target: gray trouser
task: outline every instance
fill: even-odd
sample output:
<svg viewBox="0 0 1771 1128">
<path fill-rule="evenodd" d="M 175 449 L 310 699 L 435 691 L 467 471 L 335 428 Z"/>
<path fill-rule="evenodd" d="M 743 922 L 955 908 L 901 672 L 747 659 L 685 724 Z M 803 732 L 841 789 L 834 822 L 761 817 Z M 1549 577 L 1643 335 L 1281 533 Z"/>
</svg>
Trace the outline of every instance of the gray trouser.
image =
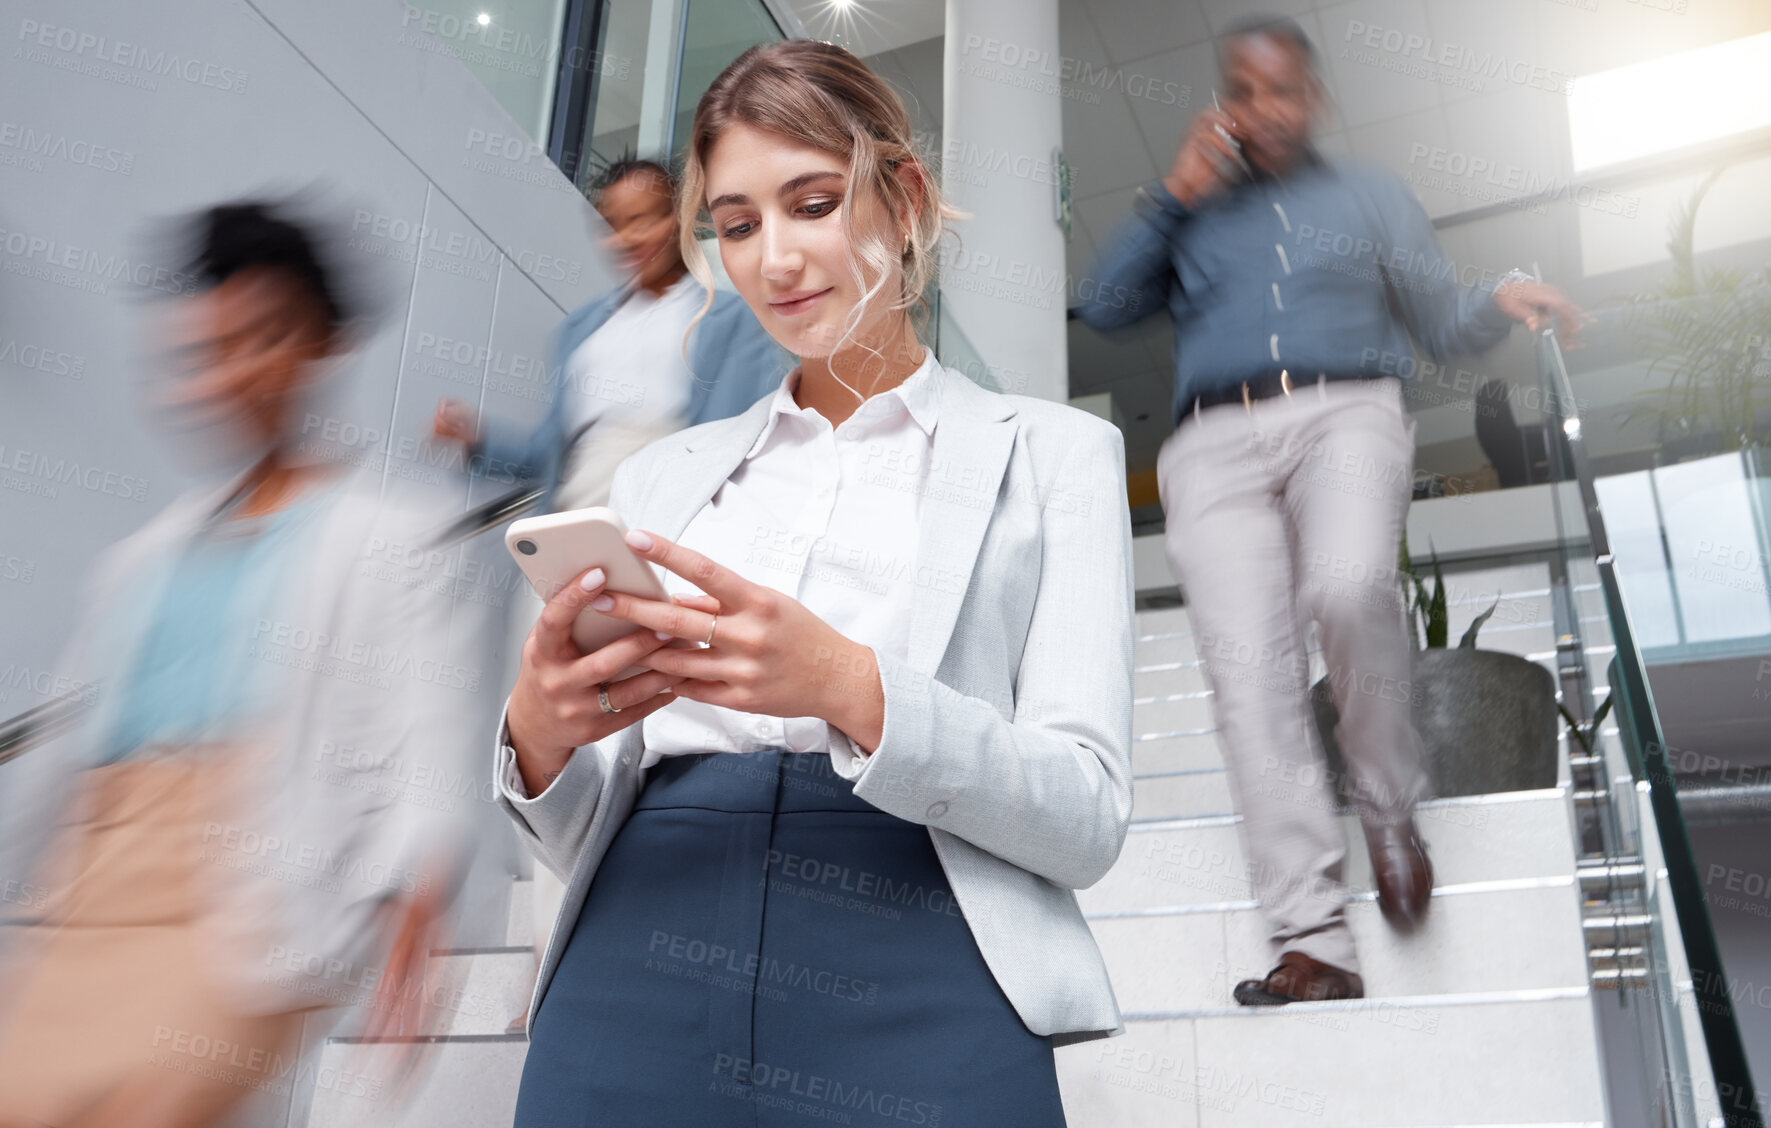
<svg viewBox="0 0 1771 1128">
<path fill-rule="evenodd" d="M 1406 819 L 1427 787 L 1409 711 L 1410 658 L 1397 575 L 1399 540 L 1412 491 L 1413 431 L 1394 380 L 1301 384 L 1290 397 L 1206 409 L 1189 416 L 1160 449 L 1158 471 L 1170 565 L 1183 587 L 1234 795 L 1253 884 L 1278 945 L 1353 971 L 1358 967 L 1344 919 L 1340 874 L 1346 846 L 1310 709 L 1306 630 L 1315 621 L 1340 719 L 1336 733 L 1361 819 L 1386 824 Z"/>
</svg>

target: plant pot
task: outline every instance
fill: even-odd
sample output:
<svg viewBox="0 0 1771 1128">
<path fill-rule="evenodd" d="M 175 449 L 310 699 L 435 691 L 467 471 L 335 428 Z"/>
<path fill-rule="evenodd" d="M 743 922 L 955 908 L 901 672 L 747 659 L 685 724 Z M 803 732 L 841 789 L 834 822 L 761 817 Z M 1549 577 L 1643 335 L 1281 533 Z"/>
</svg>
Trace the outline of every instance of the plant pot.
<svg viewBox="0 0 1771 1128">
<path fill-rule="evenodd" d="M 1559 722 L 1553 676 L 1544 667 L 1514 655 L 1479 649 L 1426 649 L 1413 653 L 1412 717 L 1422 745 L 1425 768 L 1435 797 L 1450 797 L 1555 787 Z M 1339 717 L 1326 679 L 1311 687 L 1312 706 L 1330 770 L 1344 801 L 1347 794 L 1347 777 L 1335 734 Z"/>
</svg>

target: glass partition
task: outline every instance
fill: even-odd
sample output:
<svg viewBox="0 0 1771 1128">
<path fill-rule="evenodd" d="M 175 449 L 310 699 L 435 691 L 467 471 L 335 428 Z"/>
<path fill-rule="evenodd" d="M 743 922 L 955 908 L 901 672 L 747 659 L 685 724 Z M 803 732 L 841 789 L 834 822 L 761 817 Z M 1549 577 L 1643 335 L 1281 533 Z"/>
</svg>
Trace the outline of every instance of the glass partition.
<svg viewBox="0 0 1771 1128">
<path fill-rule="evenodd" d="M 1552 333 L 1539 338 L 1539 370 L 1548 416 L 1548 457 L 1565 607 L 1557 647 L 1563 705 L 1573 722 L 1586 725 L 1607 713 L 1613 724 L 1598 723 L 1591 749 L 1569 747 L 1575 801 L 1580 810 L 1583 908 L 1593 985 L 1619 989 L 1595 1011 L 1608 1061 L 1613 1109 L 1645 1109 L 1644 1124 L 1759 1125 L 1760 1112 L 1706 895 L 1681 807 L 1672 758 L 1649 678 L 1650 657 L 1683 654 L 1693 647 L 1750 646 L 1766 632 L 1763 582 L 1707 583 L 1698 563 L 1726 540 L 1729 553 L 1763 567 L 1763 527 L 1750 454 L 1734 454 L 1607 475 L 1597 474 L 1587 444 L 1582 394 Z"/>
<path fill-rule="evenodd" d="M 438 49 L 461 60 L 531 138 L 546 138 L 563 51 L 562 44 L 568 0 L 507 0 L 492 6 L 480 0 L 434 0 L 424 6 L 407 6 L 407 31 L 430 33 Z"/>
<path fill-rule="evenodd" d="M 683 33 L 679 80 L 675 97 L 675 118 L 670 145 L 673 157 L 679 156 L 686 145 L 696 105 L 714 78 L 742 52 L 758 44 L 779 41 L 785 37 L 761 0 L 687 0 Z"/>
<path fill-rule="evenodd" d="M 577 65 L 562 67 L 563 85 L 573 87 L 554 109 L 558 120 L 552 123 L 557 162 L 582 190 L 598 168 L 625 152 L 639 149 L 649 43 L 653 32 L 654 8 L 672 0 L 587 0 L 577 5 L 583 26 L 575 29 Z"/>
</svg>

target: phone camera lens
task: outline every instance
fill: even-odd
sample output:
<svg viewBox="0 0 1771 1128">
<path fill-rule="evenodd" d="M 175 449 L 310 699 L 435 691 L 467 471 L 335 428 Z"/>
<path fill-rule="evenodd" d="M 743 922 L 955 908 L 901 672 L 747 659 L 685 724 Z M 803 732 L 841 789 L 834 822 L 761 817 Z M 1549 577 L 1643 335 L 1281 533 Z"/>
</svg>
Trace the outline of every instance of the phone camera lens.
<svg viewBox="0 0 1771 1128">
<path fill-rule="evenodd" d="M 531 540 L 525 539 L 521 539 L 516 542 L 516 547 L 519 552 L 525 555 L 535 555 L 538 550 L 537 545 Z"/>
</svg>

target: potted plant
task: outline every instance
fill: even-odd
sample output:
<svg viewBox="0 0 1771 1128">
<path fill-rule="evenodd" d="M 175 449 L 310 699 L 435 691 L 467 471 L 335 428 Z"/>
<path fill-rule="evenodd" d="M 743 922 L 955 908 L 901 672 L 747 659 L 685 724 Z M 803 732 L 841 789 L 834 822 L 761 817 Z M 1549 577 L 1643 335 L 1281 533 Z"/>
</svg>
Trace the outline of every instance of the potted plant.
<svg viewBox="0 0 1771 1128">
<path fill-rule="evenodd" d="M 1698 268 L 1694 255 L 1696 213 L 1726 165 L 1711 172 L 1670 219 L 1667 246 L 1673 269 L 1657 289 L 1632 297 L 1626 307 L 1627 322 L 1634 330 L 1650 376 L 1662 371 L 1670 377 L 1665 387 L 1639 398 L 1637 407 L 1625 419 L 1652 419 L 1663 462 L 1743 450 L 1763 444 L 1769 428 L 1762 417 L 1771 405 L 1771 268 L 1748 272 L 1737 267 Z"/>
<path fill-rule="evenodd" d="M 1555 787 L 1557 780 L 1558 708 L 1554 678 L 1544 667 L 1519 656 L 1476 648 L 1477 633 L 1498 608 L 1498 600 L 1472 622 L 1456 648 L 1449 648 L 1446 588 L 1439 562 L 1433 557 L 1431 590 L 1415 569 L 1404 538 L 1400 555 L 1400 570 L 1408 605 L 1408 627 L 1412 651 L 1411 712 L 1422 746 L 1424 764 L 1434 796 L 1447 797 Z M 1327 677 L 1312 686 L 1312 708 L 1330 769 L 1344 800 L 1351 790 L 1335 734 L 1339 719 Z"/>
</svg>

